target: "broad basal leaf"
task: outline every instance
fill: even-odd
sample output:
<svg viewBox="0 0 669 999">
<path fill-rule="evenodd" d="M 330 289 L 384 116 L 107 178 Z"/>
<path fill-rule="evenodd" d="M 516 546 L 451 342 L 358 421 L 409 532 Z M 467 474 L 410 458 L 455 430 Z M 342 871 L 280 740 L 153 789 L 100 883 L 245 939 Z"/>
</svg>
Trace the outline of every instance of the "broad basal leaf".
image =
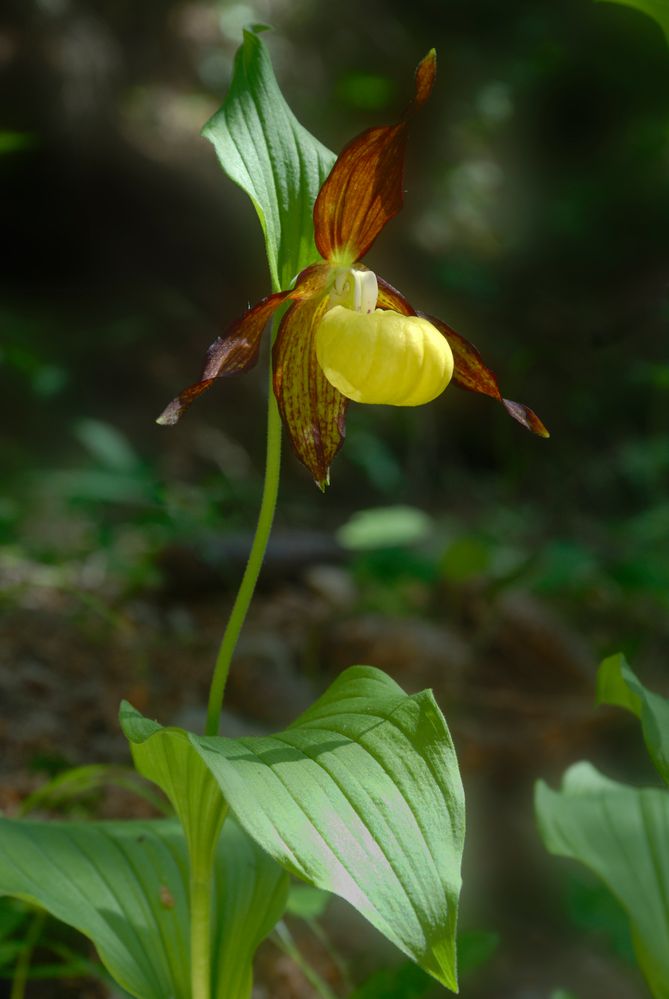
<svg viewBox="0 0 669 999">
<path fill-rule="evenodd" d="M 578 763 L 566 772 L 561 791 L 553 791 L 542 781 L 537 785 L 535 803 L 540 831 L 547 849 L 554 854 L 578 860 L 601 878 L 626 911 L 639 964 L 655 999 L 669 998 L 669 832 L 669 792 L 663 789 L 634 789 L 607 779 L 587 763 Z"/>
<path fill-rule="evenodd" d="M 389 677 L 371 667 L 353 667 L 340 676 L 323 696 L 291 726 L 275 736 L 235 739 L 189 735 L 189 740 L 208 767 L 242 826 L 271 857 L 309 883 L 344 897 L 396 945 L 444 985 L 456 989 L 455 935 L 464 831 L 464 797 L 454 750 L 446 724 L 430 692 L 407 696 Z M 130 740 L 143 737 L 147 743 L 135 748 L 146 754 L 160 733 L 146 724 L 126 706 L 121 717 Z"/>
<path fill-rule="evenodd" d="M 158 723 L 144 718 L 123 702 L 120 712 L 121 727 L 129 740 L 135 764 L 141 774 L 159 786 L 168 797 L 180 820 L 185 833 L 191 859 L 206 866 L 206 860 L 215 848 L 228 806 L 209 770 L 191 744 L 188 733 L 178 728 L 162 728 Z"/>
<path fill-rule="evenodd" d="M 190 999 L 187 849 L 182 831 L 176 820 L 84 823 L 52 823 L 0 820 L 0 895 L 11 895 L 37 904 L 92 939 L 105 966 L 122 988 L 139 999 Z M 288 888 L 288 877 L 230 818 L 225 825 L 216 854 L 215 871 L 214 965 L 212 995 L 217 999 L 248 999 L 251 993 L 251 961 L 255 950 L 283 912 Z"/>
<path fill-rule="evenodd" d="M 212 963 L 212 994 L 215 999 L 249 999 L 252 992 L 252 960 L 259 944 L 270 933 L 282 916 L 286 906 L 290 883 L 289 877 L 238 825 L 232 817 L 227 817 L 217 852 L 214 902 L 216 917 L 213 934 Z"/>
<path fill-rule="evenodd" d="M 319 258 L 314 242 L 312 212 L 316 197 L 335 160 L 335 156 L 315 139 L 295 118 L 279 89 L 266 48 L 254 30 L 245 30 L 243 43 L 236 55 L 233 79 L 223 106 L 204 127 L 203 133 L 214 145 L 223 169 L 250 197 L 258 214 L 265 238 L 268 261 L 274 290 L 285 289 L 301 270 Z"/>
<path fill-rule="evenodd" d="M 658 772 L 665 782 L 669 784 L 669 701 L 657 694 L 646 689 L 636 676 L 622 654 L 616 654 L 603 661 L 599 668 L 597 680 L 597 695 L 598 703 L 610 704 L 627 709 L 640 718 L 645 742 L 649 753 Z"/>
</svg>

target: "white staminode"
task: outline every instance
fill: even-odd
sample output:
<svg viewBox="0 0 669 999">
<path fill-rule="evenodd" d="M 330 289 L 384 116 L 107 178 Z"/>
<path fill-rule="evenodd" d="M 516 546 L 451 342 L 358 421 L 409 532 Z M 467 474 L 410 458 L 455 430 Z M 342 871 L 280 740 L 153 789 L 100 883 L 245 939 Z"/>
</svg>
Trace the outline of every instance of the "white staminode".
<svg viewBox="0 0 669 999">
<path fill-rule="evenodd" d="M 366 269 L 356 269 L 348 268 L 340 270 L 336 273 L 329 300 L 330 306 L 341 306 L 365 314 L 373 312 L 376 307 L 378 295 L 378 283 L 374 272 Z"/>
</svg>

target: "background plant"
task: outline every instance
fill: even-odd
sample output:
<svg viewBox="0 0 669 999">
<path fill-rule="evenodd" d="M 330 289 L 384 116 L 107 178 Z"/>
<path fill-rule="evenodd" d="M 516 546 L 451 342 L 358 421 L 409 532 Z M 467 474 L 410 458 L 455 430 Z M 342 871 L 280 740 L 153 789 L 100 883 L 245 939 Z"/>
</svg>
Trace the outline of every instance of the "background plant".
<svg viewBox="0 0 669 999">
<path fill-rule="evenodd" d="M 636 959 L 653 996 L 661 998 L 669 993 L 669 921 L 666 904 L 669 876 L 666 841 L 669 818 L 669 793 L 665 787 L 637 789 L 607 778 L 589 763 L 581 762 L 572 766 L 564 776 L 561 792 L 553 792 L 542 781 L 537 785 L 535 803 L 541 836 L 550 852 L 580 861 L 600 878 L 624 910 L 628 918 Z M 598 702 L 625 708 L 639 718 L 648 752 L 658 774 L 665 784 L 669 781 L 669 701 L 643 687 L 621 654 L 609 658 L 601 664 L 598 676 Z"/>
</svg>

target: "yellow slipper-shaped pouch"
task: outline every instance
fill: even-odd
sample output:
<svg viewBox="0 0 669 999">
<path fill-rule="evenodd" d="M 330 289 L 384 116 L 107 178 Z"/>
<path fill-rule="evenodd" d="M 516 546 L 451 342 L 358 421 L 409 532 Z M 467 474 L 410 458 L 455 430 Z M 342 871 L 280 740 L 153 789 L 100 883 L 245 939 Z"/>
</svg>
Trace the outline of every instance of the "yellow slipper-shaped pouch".
<svg viewBox="0 0 669 999">
<path fill-rule="evenodd" d="M 414 406 L 429 402 L 444 391 L 452 377 L 454 364 L 451 349 L 445 337 L 427 320 L 413 316 L 407 316 L 388 310 L 377 310 L 367 313 L 336 305 L 325 314 L 316 332 L 316 350 L 318 361 L 328 381 L 349 399 L 360 403 Z"/>
</svg>

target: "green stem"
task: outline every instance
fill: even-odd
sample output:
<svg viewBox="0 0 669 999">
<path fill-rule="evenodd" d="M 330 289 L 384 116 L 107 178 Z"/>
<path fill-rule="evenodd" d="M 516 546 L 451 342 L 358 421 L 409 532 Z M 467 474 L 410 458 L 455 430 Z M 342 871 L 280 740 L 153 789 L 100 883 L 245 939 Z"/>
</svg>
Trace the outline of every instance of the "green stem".
<svg viewBox="0 0 669 999">
<path fill-rule="evenodd" d="M 293 960 L 322 999 L 337 999 L 336 995 L 309 962 L 305 959 L 294 940 L 285 922 L 281 920 L 275 927 L 270 938 L 281 951 Z"/>
<path fill-rule="evenodd" d="M 29 928 L 14 972 L 10 999 L 24 999 L 25 991 L 33 952 L 41 934 L 47 912 L 40 910 L 35 915 Z"/>
<path fill-rule="evenodd" d="M 247 565 L 219 648 L 210 689 L 205 735 L 218 735 L 225 688 L 232 658 L 255 588 L 264 557 L 273 521 L 279 486 L 281 455 L 281 423 L 272 383 L 272 369 L 270 365 L 265 479 L 258 521 Z"/>
<path fill-rule="evenodd" d="M 190 880 L 190 930 L 191 952 L 191 999 L 210 999 L 211 993 L 211 895 L 213 872 L 210 865 L 201 870 L 192 869 Z"/>
<path fill-rule="evenodd" d="M 217 846 L 228 809 L 221 796 L 210 798 L 205 794 L 202 798 L 197 818 L 191 813 L 189 818 L 177 809 L 187 838 L 189 859 L 190 959 L 191 999 L 211 999 L 212 981 L 211 955 L 212 951 L 212 916 L 213 908 L 212 897 L 215 881 L 214 874 Z"/>
</svg>

